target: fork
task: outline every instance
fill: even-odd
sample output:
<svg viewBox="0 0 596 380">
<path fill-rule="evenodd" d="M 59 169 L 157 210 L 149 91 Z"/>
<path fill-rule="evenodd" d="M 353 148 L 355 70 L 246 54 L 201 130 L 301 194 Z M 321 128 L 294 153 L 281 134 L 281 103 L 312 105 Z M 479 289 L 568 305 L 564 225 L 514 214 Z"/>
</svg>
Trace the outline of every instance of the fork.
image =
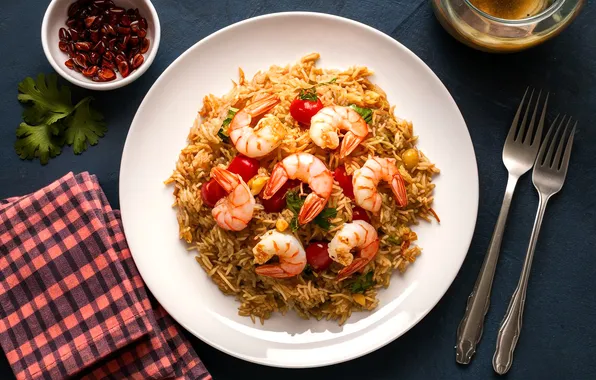
<svg viewBox="0 0 596 380">
<path fill-rule="evenodd" d="M 499 330 L 497 338 L 496 350 L 493 359 L 493 368 L 499 374 L 504 374 L 510 369 L 513 359 L 513 355 L 521 330 L 524 307 L 529 276 L 537 241 L 547 204 L 550 198 L 561 190 L 566 177 L 577 121 L 567 136 L 567 132 L 571 123 L 571 117 L 569 118 L 561 136 L 559 135 L 565 120 L 565 116 L 563 116 L 551 141 L 550 137 L 556 125 L 557 117 L 550 128 L 541 147 L 533 170 L 532 179 L 539 196 L 539 205 L 526 256 L 518 284 L 513 294 L 506 313 Z"/>
<path fill-rule="evenodd" d="M 468 299 L 464 316 L 457 330 L 456 361 L 461 364 L 468 364 L 476 351 L 476 347 L 482 336 L 484 320 L 490 304 L 490 295 L 506 222 L 511 202 L 516 185 L 520 177 L 532 168 L 540 145 L 549 94 L 547 93 L 535 135 L 534 130 L 536 117 L 540 102 L 541 91 L 538 95 L 532 115 L 526 131 L 526 124 L 530 111 L 534 90 L 530 94 L 521 123 L 520 118 L 529 89 L 526 90 L 516 113 L 504 145 L 503 156 L 503 161 L 508 171 L 508 180 L 499 216 L 482 266 L 474 287 Z"/>
</svg>

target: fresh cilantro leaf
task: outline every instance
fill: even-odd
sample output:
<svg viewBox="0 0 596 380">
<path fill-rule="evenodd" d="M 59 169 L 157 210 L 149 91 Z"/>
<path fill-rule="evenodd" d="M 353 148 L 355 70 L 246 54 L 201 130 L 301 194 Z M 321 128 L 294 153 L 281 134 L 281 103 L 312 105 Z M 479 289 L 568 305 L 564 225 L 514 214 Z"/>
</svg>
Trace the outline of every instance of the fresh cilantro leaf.
<svg viewBox="0 0 596 380">
<path fill-rule="evenodd" d="M 316 224 L 320 227 L 325 230 L 329 230 L 331 228 L 331 224 L 329 220 L 336 217 L 338 212 L 336 208 L 325 208 L 325 209 L 321 211 L 322 212 L 318 214 L 313 221 Z"/>
<path fill-rule="evenodd" d="M 300 227 L 300 225 L 298 221 L 298 217 L 296 213 L 291 220 L 289 224 L 291 229 L 293 232 L 297 231 Z"/>
<path fill-rule="evenodd" d="M 313 270 L 310 264 L 306 264 L 305 268 L 303 269 L 302 274 L 303 275 L 309 276 L 313 274 Z"/>
<path fill-rule="evenodd" d="M 363 293 L 370 288 L 376 284 L 373 280 L 373 273 L 374 272 L 370 271 L 365 274 L 360 276 L 356 279 L 350 284 L 350 289 L 352 293 Z"/>
<path fill-rule="evenodd" d="M 397 238 L 394 236 L 389 236 L 387 239 L 388 242 L 395 245 L 401 245 L 402 241 L 402 239 L 401 238 Z"/>
<path fill-rule="evenodd" d="M 31 105 L 24 108 L 23 111 L 23 120 L 27 123 L 31 125 L 36 125 L 44 123 L 53 124 L 54 121 L 52 120 L 56 115 L 48 111 L 42 106 L 37 103 L 32 103 Z"/>
<path fill-rule="evenodd" d="M 301 197 L 297 191 L 288 191 L 286 194 L 286 202 L 287 208 L 295 214 L 298 214 L 301 208 L 304 203 L 304 199 Z"/>
<path fill-rule="evenodd" d="M 351 108 L 357 112 L 366 122 L 366 123 L 370 124 L 372 120 L 372 115 L 373 111 L 371 109 L 367 108 L 363 108 L 359 107 L 354 104 L 351 104 L 350 107 Z"/>
<path fill-rule="evenodd" d="M 104 136 L 107 130 L 102 114 L 90 107 L 90 103 L 93 98 L 87 97 L 79 102 L 76 106 L 73 114 L 64 120 L 66 128 L 65 133 L 66 143 L 73 146 L 73 150 L 75 154 L 79 154 L 83 152 L 87 149 L 87 142 L 91 145 L 96 145 L 100 137 Z"/>
<path fill-rule="evenodd" d="M 38 158 L 43 165 L 47 164 L 50 158 L 54 158 L 61 153 L 61 148 L 64 144 L 64 139 L 61 134 L 62 130 L 60 123 L 48 124 L 42 124 L 34 126 L 24 122 L 19 125 L 16 131 L 17 140 L 14 145 L 16 152 L 21 159 L 30 159 Z"/>
<path fill-rule="evenodd" d="M 316 92 L 316 88 L 319 87 L 327 85 L 336 82 L 337 78 L 334 78 L 329 81 L 316 84 L 309 88 L 303 89 L 300 90 L 298 97 L 298 99 L 312 101 L 310 102 L 315 102 L 319 99 Z"/>
<path fill-rule="evenodd" d="M 227 131 L 228 127 L 236 113 L 237 113 L 239 109 L 232 107 L 228 110 L 227 118 L 222 122 L 222 125 L 219 130 L 217 134 L 224 143 L 227 143 L 229 138 Z"/>
<path fill-rule="evenodd" d="M 301 197 L 297 191 L 288 191 L 286 194 L 286 207 L 295 214 L 290 223 L 290 226 L 294 232 L 300 227 L 298 222 L 298 218 L 297 216 L 300 210 L 304 203 L 305 199 Z M 329 230 L 331 226 L 329 219 L 334 218 L 337 214 L 337 210 L 334 208 L 325 208 L 321 213 L 312 221 L 320 227 L 326 230 Z"/>
<path fill-rule="evenodd" d="M 24 103 L 33 103 L 33 107 L 24 112 L 24 118 L 27 123 L 37 124 L 39 123 L 52 124 L 59 120 L 68 116 L 73 110 L 70 89 L 66 86 L 58 87 L 57 77 L 54 73 L 46 77 L 43 73 L 38 75 L 37 81 L 30 77 L 25 78 L 18 86 L 19 93 L 18 100 Z"/>
<path fill-rule="evenodd" d="M 317 102 L 318 98 L 315 88 L 316 87 L 310 87 L 312 88 L 305 89 L 301 89 L 298 96 L 299 99 L 313 102 Z"/>
</svg>

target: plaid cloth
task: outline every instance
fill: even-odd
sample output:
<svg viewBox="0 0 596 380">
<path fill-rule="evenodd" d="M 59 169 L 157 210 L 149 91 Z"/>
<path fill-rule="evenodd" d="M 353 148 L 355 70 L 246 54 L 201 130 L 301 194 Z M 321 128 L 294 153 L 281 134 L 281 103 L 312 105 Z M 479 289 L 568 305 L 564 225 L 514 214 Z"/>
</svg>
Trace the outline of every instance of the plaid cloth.
<svg viewBox="0 0 596 380">
<path fill-rule="evenodd" d="M 85 173 L 76 176 L 70 174 L 30 195 L 0 201 L 0 342 L 17 379 L 61 379 L 71 377 L 86 379 L 211 379 L 210 375 L 176 324 L 160 305 L 149 296 L 130 254 L 121 226 L 119 211 L 112 210 L 95 177 Z"/>
</svg>

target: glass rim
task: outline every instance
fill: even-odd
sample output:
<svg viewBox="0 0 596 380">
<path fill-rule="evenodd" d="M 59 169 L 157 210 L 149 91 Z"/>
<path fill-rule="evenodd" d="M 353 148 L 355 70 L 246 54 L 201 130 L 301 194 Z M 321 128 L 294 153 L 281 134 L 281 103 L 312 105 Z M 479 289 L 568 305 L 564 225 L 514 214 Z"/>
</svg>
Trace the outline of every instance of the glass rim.
<svg viewBox="0 0 596 380">
<path fill-rule="evenodd" d="M 540 22 L 552 16 L 554 13 L 558 11 L 566 0 L 556 0 L 547 8 L 541 12 L 539 14 L 521 19 L 506 19 L 493 16 L 485 12 L 478 8 L 468 0 L 464 0 L 467 5 L 474 11 L 486 18 L 492 21 L 510 25 L 524 25 L 536 23 Z"/>
</svg>

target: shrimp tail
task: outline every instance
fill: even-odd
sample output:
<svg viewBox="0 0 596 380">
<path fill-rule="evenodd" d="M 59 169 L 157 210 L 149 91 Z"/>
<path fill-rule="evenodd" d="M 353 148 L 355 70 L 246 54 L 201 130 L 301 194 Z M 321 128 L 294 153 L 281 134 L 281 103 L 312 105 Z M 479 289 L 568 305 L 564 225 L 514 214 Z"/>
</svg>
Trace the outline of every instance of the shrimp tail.
<svg viewBox="0 0 596 380">
<path fill-rule="evenodd" d="M 358 136 L 351 131 L 345 132 L 345 134 L 341 144 L 340 151 L 340 158 L 343 158 L 351 154 L 358 146 L 363 140 L 364 137 Z"/>
<path fill-rule="evenodd" d="M 392 179 L 391 184 L 391 188 L 396 200 L 399 207 L 403 207 L 407 206 L 408 202 L 408 198 L 404 180 L 402 176 L 398 172 Z"/>
<path fill-rule="evenodd" d="M 239 180 L 237 175 L 225 169 L 218 167 L 214 167 L 211 171 L 211 176 L 227 193 L 231 192 L 238 183 Z"/>
<path fill-rule="evenodd" d="M 297 274 L 288 273 L 282 268 L 280 264 L 265 264 L 267 265 L 262 265 L 256 268 L 255 272 L 260 275 L 275 278 L 286 278 L 295 276 Z"/>
<path fill-rule="evenodd" d="M 341 281 L 348 277 L 354 273 L 363 269 L 371 261 L 378 250 L 380 243 L 379 239 L 377 239 L 371 243 L 363 249 L 362 249 L 360 253 L 360 257 L 355 258 L 350 265 L 347 266 L 338 272 L 337 280 Z"/>
<path fill-rule="evenodd" d="M 306 224 L 312 221 L 324 208 L 328 200 L 314 193 L 310 193 L 307 197 L 299 213 L 298 217 L 298 221 L 300 225 Z"/>
<path fill-rule="evenodd" d="M 274 94 L 270 94 L 252 103 L 244 108 L 243 111 L 254 117 L 261 115 L 267 112 L 280 103 L 280 98 Z"/>
<path fill-rule="evenodd" d="M 281 162 L 276 165 L 272 171 L 271 175 L 263 191 L 262 195 L 264 199 L 269 199 L 287 182 L 289 178 L 287 173 L 282 163 Z"/>
</svg>

